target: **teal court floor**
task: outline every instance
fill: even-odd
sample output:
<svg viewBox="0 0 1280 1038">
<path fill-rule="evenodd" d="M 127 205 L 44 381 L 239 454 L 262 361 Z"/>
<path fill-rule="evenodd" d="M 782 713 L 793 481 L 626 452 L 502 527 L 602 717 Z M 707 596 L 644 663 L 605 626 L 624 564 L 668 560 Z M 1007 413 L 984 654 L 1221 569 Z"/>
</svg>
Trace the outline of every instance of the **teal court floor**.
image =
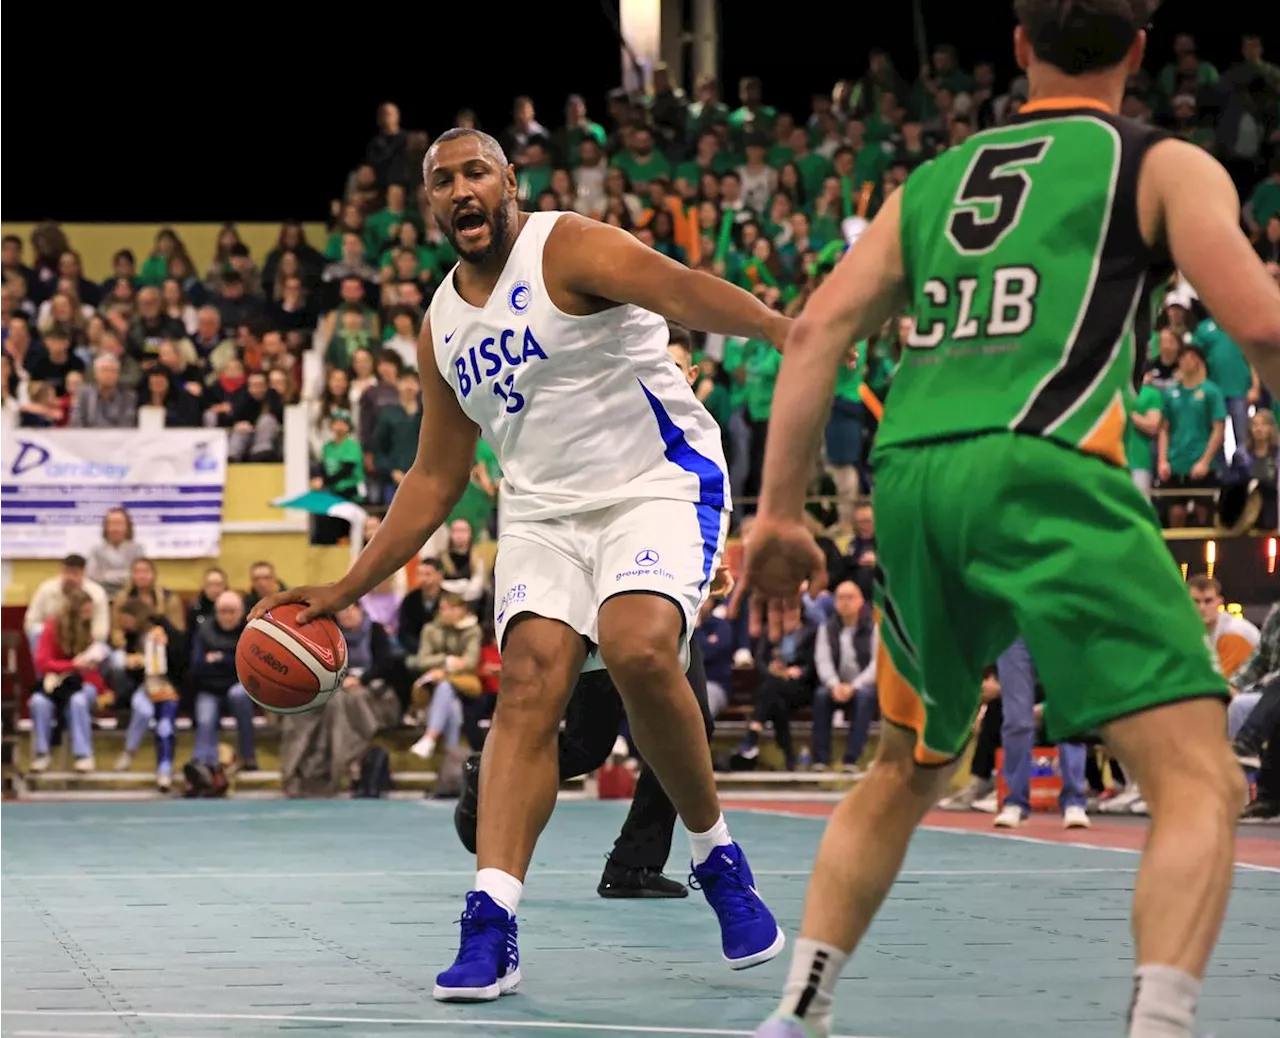
<svg viewBox="0 0 1280 1038">
<path fill-rule="evenodd" d="M 789 957 L 736 974 L 722 964 L 713 914 L 695 891 L 684 901 L 608 902 L 595 896 L 595 882 L 626 805 L 604 802 L 561 802 L 537 851 L 521 910 L 522 992 L 493 1004 L 446 1007 L 430 1000 L 432 979 L 456 951 L 456 919 L 475 867 L 453 836 L 450 805 L 406 801 L 231 801 L 213 802 L 11 804 L 2 811 L 2 1011 L 0 1033 L 13 1038 L 208 1038 L 297 1035 L 445 1038 L 605 1038 L 616 1035 L 747 1035 L 776 1003 Z M 864 946 L 845 968 L 836 1015 L 836 1033 L 877 1038 L 991 1038 L 1121 1035 L 1131 981 L 1128 911 L 1137 855 L 1111 847 L 1095 827 L 1088 847 L 930 828 L 918 834 L 900 878 Z M 1239 865 L 1231 910 L 1201 1001 L 1201 1031 L 1222 1038 L 1280 1036 L 1280 868 Z M 729 813 L 730 826 L 748 851 L 763 895 L 793 936 L 826 808 L 814 804 L 808 816 L 759 804 Z M 682 875 L 686 849 L 679 834 L 670 872 Z"/>
</svg>

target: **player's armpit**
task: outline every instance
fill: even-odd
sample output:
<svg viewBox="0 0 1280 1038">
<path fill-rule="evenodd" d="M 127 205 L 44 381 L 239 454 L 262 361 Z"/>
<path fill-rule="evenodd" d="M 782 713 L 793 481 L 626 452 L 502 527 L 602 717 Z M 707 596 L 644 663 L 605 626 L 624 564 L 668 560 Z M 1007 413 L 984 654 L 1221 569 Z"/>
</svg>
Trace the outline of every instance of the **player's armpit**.
<svg viewBox="0 0 1280 1038">
<path fill-rule="evenodd" d="M 1258 369 L 1263 382 L 1274 392 L 1280 392 L 1280 289 L 1270 277 L 1240 228 L 1240 209 L 1235 187 L 1219 163 L 1198 147 L 1177 139 L 1154 144 L 1143 162 L 1138 195 L 1142 233 L 1148 241 L 1166 240 L 1174 261 L 1214 317 Z"/>
<path fill-rule="evenodd" d="M 580 296 L 636 305 L 692 329 L 747 338 L 762 338 L 781 345 L 791 322 L 749 293 L 718 277 L 691 269 L 650 248 L 623 230 L 572 214 L 562 215 L 547 240 L 544 276 L 553 295 L 557 289 Z"/>
<path fill-rule="evenodd" d="M 812 296 L 790 332 L 786 351 L 813 348 L 841 357 L 853 342 L 872 337 L 889 318 L 898 315 L 908 302 L 899 235 L 902 195 L 900 190 L 890 196 L 869 227 Z"/>
</svg>

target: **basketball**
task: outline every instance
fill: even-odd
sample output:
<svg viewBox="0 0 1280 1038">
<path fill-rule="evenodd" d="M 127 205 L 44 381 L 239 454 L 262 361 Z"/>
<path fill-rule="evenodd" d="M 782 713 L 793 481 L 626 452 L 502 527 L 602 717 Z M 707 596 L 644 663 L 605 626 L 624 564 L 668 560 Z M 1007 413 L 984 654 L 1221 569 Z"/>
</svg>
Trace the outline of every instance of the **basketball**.
<svg viewBox="0 0 1280 1038">
<path fill-rule="evenodd" d="M 347 650 L 341 631 L 331 618 L 316 618 L 304 626 L 297 625 L 296 616 L 305 607 L 295 604 L 284 604 L 249 622 L 238 641 L 236 655 L 237 676 L 251 699 L 265 709 L 279 714 L 302 713 L 322 706 L 342 683 L 347 671 Z"/>
</svg>

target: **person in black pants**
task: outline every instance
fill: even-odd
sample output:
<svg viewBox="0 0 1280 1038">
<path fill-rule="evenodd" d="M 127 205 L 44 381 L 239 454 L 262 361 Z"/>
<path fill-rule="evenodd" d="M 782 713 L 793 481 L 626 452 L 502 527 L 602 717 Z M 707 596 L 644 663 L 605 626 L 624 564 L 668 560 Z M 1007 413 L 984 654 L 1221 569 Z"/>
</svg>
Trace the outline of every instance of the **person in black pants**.
<svg viewBox="0 0 1280 1038">
<path fill-rule="evenodd" d="M 670 852 L 677 812 L 651 769 L 646 764 L 639 774 L 631 808 L 608 858 L 597 891 L 604 898 L 674 898 L 687 896 L 686 886 L 662 874 Z M 625 717 L 624 703 L 605 669 L 582 673 L 566 710 L 565 725 L 559 737 L 559 772 L 561 781 L 595 770 L 609 758 Z M 480 754 L 473 754 L 464 765 L 464 788 L 454 812 L 455 827 L 462 844 L 474 855 L 476 840 Z M 697 698 L 709 741 L 714 727 L 708 704 L 704 663 L 696 640 L 691 641 L 687 676 Z"/>
</svg>

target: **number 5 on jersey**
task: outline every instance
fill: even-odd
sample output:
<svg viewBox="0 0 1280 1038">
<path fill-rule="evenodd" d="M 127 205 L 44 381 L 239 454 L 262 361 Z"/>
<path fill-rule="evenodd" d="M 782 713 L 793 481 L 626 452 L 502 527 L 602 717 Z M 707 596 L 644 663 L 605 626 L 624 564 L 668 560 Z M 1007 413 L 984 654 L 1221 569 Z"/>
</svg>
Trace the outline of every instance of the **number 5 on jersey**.
<svg viewBox="0 0 1280 1038">
<path fill-rule="evenodd" d="M 1015 144 L 988 145 L 977 150 L 958 188 L 946 227 L 947 240 L 962 257 L 979 257 L 993 252 L 1021 220 L 1033 180 L 1024 167 L 1041 162 L 1051 143 L 1048 137 Z M 991 273 L 990 310 L 984 324 L 974 313 L 974 301 L 981 283 L 978 277 L 960 276 L 948 281 L 937 277 L 926 282 L 922 290 L 936 308 L 945 308 L 958 297 L 957 318 L 949 336 L 945 320 L 920 321 L 907 341 L 910 348 L 935 349 L 946 338 L 958 340 L 1012 336 L 1024 333 L 1034 321 L 1034 300 L 1039 287 L 1039 274 L 1028 263 L 997 266 Z"/>
</svg>

